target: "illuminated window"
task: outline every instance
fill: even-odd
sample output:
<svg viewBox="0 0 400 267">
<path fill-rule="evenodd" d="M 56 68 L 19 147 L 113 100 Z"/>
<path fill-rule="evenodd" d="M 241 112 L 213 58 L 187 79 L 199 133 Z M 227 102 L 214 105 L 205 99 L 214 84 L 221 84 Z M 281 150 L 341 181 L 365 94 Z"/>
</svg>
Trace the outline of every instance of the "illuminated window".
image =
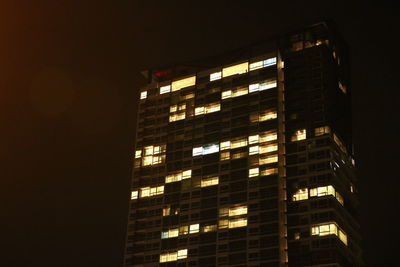
<svg viewBox="0 0 400 267">
<path fill-rule="evenodd" d="M 155 155 L 157 156 L 153 156 L 152 159 L 152 165 L 154 165 L 159 164 L 164 162 L 165 156 L 166 155 Z"/>
<path fill-rule="evenodd" d="M 276 57 L 272 58 L 267 59 L 251 63 L 250 64 L 249 69 L 250 67 L 250 71 L 266 67 L 277 64 L 276 63 Z"/>
<path fill-rule="evenodd" d="M 174 106 L 170 106 L 170 112 L 173 113 L 171 112 L 176 112 L 177 110 L 177 105 L 172 105 Z"/>
<path fill-rule="evenodd" d="M 142 150 L 136 150 L 135 153 L 135 158 L 140 158 L 142 153 Z"/>
<path fill-rule="evenodd" d="M 350 192 L 353 193 L 354 193 L 354 188 L 353 184 L 350 183 Z"/>
<path fill-rule="evenodd" d="M 198 233 L 199 231 L 199 224 L 193 224 L 192 225 L 191 224 L 189 228 L 189 232 L 190 234 L 194 233 Z"/>
<path fill-rule="evenodd" d="M 347 89 L 339 80 L 338 85 L 340 90 L 345 94 L 346 94 L 347 90 Z"/>
<path fill-rule="evenodd" d="M 232 90 L 226 90 L 228 91 L 223 91 L 221 95 L 222 100 L 223 99 L 230 98 L 232 95 Z"/>
<path fill-rule="evenodd" d="M 167 262 L 176 261 L 178 260 L 187 258 L 187 249 L 183 249 L 181 250 L 176 251 L 178 252 L 173 252 L 160 254 L 160 263 Z"/>
<path fill-rule="evenodd" d="M 132 191 L 131 194 L 131 200 L 139 198 L 138 197 L 138 191 Z"/>
<path fill-rule="evenodd" d="M 258 69 L 263 68 L 263 61 L 258 61 L 256 62 L 250 63 L 249 66 L 250 71 Z"/>
<path fill-rule="evenodd" d="M 195 156 L 202 155 L 203 153 L 203 147 L 197 147 L 193 148 L 193 150 L 192 155 Z"/>
<path fill-rule="evenodd" d="M 269 79 L 271 80 L 266 80 L 258 83 L 250 84 L 249 87 L 249 93 L 255 92 L 257 91 L 261 91 L 273 88 L 275 88 L 277 85 L 276 79 Z"/>
<path fill-rule="evenodd" d="M 142 93 L 141 91 L 140 98 L 141 99 L 146 99 L 147 97 L 147 91 L 143 91 Z"/>
<path fill-rule="evenodd" d="M 253 146 L 249 147 L 249 155 L 251 155 L 258 154 L 259 152 L 259 146 L 257 145 L 258 146 Z"/>
<path fill-rule="evenodd" d="M 299 240 L 300 238 L 300 233 L 299 232 L 295 232 L 294 234 L 294 238 L 295 240 Z"/>
<path fill-rule="evenodd" d="M 277 113 L 274 111 L 270 111 L 266 112 L 262 112 L 259 116 L 259 121 L 264 121 L 274 119 L 278 118 L 277 117 Z"/>
<path fill-rule="evenodd" d="M 267 132 L 265 133 L 260 135 L 259 143 L 260 141 L 260 143 L 267 142 L 275 140 L 277 140 L 277 133 L 275 132 Z"/>
<path fill-rule="evenodd" d="M 169 205 L 165 207 L 163 207 L 163 216 L 169 216 L 171 211 L 171 209 Z"/>
<path fill-rule="evenodd" d="M 230 148 L 232 149 L 241 147 L 246 146 L 247 146 L 247 138 L 242 138 L 244 139 L 240 139 L 232 141 L 231 140 L 231 144 Z"/>
<path fill-rule="evenodd" d="M 207 105 L 205 109 L 205 112 L 206 114 L 214 112 L 220 111 L 220 103 L 212 103 L 208 105 Z"/>
<path fill-rule="evenodd" d="M 247 156 L 247 152 L 234 152 L 233 154 L 232 152 L 232 157 L 230 158 L 234 159 L 237 159 L 242 158 Z"/>
<path fill-rule="evenodd" d="M 253 136 L 249 136 L 248 139 L 248 143 L 251 144 L 258 143 L 259 141 L 259 135 L 251 135 Z"/>
<path fill-rule="evenodd" d="M 328 126 L 325 126 L 321 127 L 315 128 L 315 136 L 319 136 L 325 134 L 330 133 L 330 127 Z"/>
<path fill-rule="evenodd" d="M 201 180 L 201 187 L 206 187 L 216 185 L 218 185 L 219 181 L 219 177 L 209 177 L 211 178 L 206 178 Z"/>
<path fill-rule="evenodd" d="M 212 81 L 217 80 L 222 78 L 222 72 L 216 72 L 211 74 L 210 75 L 210 81 Z"/>
<path fill-rule="evenodd" d="M 185 111 L 182 112 L 173 114 L 172 113 L 169 117 L 169 122 L 172 122 L 185 119 L 186 115 Z"/>
<path fill-rule="evenodd" d="M 169 229 L 171 230 L 161 232 L 161 239 L 170 238 L 177 237 L 179 234 L 179 229 L 177 228 L 173 228 L 175 229 Z"/>
<path fill-rule="evenodd" d="M 193 170 L 185 170 L 187 171 L 183 171 L 182 174 L 182 179 L 187 179 L 191 177 L 192 171 Z"/>
<path fill-rule="evenodd" d="M 187 249 L 181 249 L 183 250 L 178 250 L 177 257 L 178 261 L 179 259 L 183 259 L 187 258 Z"/>
<path fill-rule="evenodd" d="M 193 76 L 186 78 L 175 81 L 173 81 L 171 87 L 172 87 L 172 91 L 177 91 L 183 88 L 191 86 L 196 84 L 196 76 Z"/>
<path fill-rule="evenodd" d="M 259 176 L 259 168 L 257 167 L 258 168 L 253 168 L 249 169 L 249 177 L 252 177 Z"/>
<path fill-rule="evenodd" d="M 160 94 L 162 94 L 169 93 L 171 90 L 171 85 L 168 85 L 160 87 Z"/>
<path fill-rule="evenodd" d="M 228 216 L 229 212 L 229 208 L 220 208 L 219 211 L 219 216 L 221 217 Z"/>
<path fill-rule="evenodd" d="M 261 171 L 260 175 L 263 176 L 271 175 L 276 174 L 278 173 L 278 169 L 276 168 L 268 168 L 264 169 L 261 169 Z"/>
<path fill-rule="evenodd" d="M 267 144 L 269 145 L 264 145 L 260 146 L 260 148 L 259 153 L 261 154 L 270 152 L 277 151 L 278 147 L 277 144 Z"/>
<path fill-rule="evenodd" d="M 247 214 L 247 206 L 237 206 L 239 207 L 234 207 L 229 209 L 229 216 L 232 217 L 230 216 L 235 216 L 240 215 Z"/>
<path fill-rule="evenodd" d="M 229 141 L 225 141 L 220 143 L 221 150 L 223 150 L 230 149 L 231 147 L 231 142 Z"/>
<path fill-rule="evenodd" d="M 195 115 L 201 115 L 205 113 L 205 109 L 202 105 L 201 107 L 196 107 L 195 110 Z"/>
<path fill-rule="evenodd" d="M 283 70 L 284 66 L 284 61 L 281 61 L 281 67 Z"/>
<path fill-rule="evenodd" d="M 203 225 L 203 230 L 201 231 L 205 232 L 209 232 L 216 231 L 217 229 L 217 225 L 205 225 L 204 227 Z"/>
<path fill-rule="evenodd" d="M 228 90 L 222 92 L 221 97 L 222 99 L 238 97 L 244 95 L 248 94 L 248 87 L 239 87 L 239 88 Z"/>
<path fill-rule="evenodd" d="M 292 135 L 291 140 L 292 141 L 297 141 L 306 139 L 306 129 L 302 129 L 300 130 L 294 131 L 296 132 Z"/>
<path fill-rule="evenodd" d="M 229 228 L 235 228 L 247 226 L 247 218 L 239 218 L 237 219 L 233 219 L 229 220 Z"/>
<path fill-rule="evenodd" d="M 187 225 L 185 226 L 180 226 L 179 229 L 179 235 L 184 235 L 189 234 L 189 226 Z"/>
<path fill-rule="evenodd" d="M 226 152 L 221 152 L 220 156 L 220 160 L 222 161 L 225 160 L 229 160 L 230 158 L 230 152 L 228 151 L 224 151 Z"/>
<path fill-rule="evenodd" d="M 180 181 L 184 179 L 187 179 L 191 177 L 191 170 L 186 170 L 188 171 L 185 171 L 173 174 L 167 175 L 165 179 L 165 183 L 170 183 Z"/>
<path fill-rule="evenodd" d="M 146 187 L 140 188 L 140 192 L 139 197 L 148 197 L 156 195 L 159 195 L 164 193 L 164 186 L 160 186 L 156 187 Z"/>
<path fill-rule="evenodd" d="M 147 157 L 143 157 L 142 160 L 142 165 L 145 166 L 151 165 L 153 161 L 153 157 L 151 156 L 145 156 Z"/>
<path fill-rule="evenodd" d="M 153 154 L 156 154 L 165 153 L 166 149 L 166 146 L 165 145 L 161 145 L 159 146 L 154 146 L 153 149 Z"/>
<path fill-rule="evenodd" d="M 293 195 L 292 200 L 294 201 L 298 201 L 308 199 L 308 189 L 306 188 L 302 189 L 298 189 L 296 193 L 294 194 Z"/>
<path fill-rule="evenodd" d="M 328 223 L 324 224 L 311 226 L 311 234 L 314 236 L 321 236 L 330 235 L 332 234 L 338 236 L 341 241 L 346 245 L 347 245 L 347 237 L 346 233 L 341 230 L 336 224 L 337 223 Z"/>
<path fill-rule="evenodd" d="M 335 196 L 335 189 L 330 185 L 326 186 L 324 186 L 310 189 L 310 197 L 319 197 L 329 195 Z"/>
<path fill-rule="evenodd" d="M 222 72 L 222 76 L 225 77 L 227 77 L 233 75 L 240 74 L 248 72 L 248 62 L 244 62 L 246 63 L 243 63 L 228 67 L 224 68 L 223 68 Z"/>
<path fill-rule="evenodd" d="M 150 195 L 150 187 L 143 187 L 145 188 L 141 188 L 140 191 L 140 197 L 149 197 Z"/>
<path fill-rule="evenodd" d="M 221 229 L 228 228 L 229 222 L 229 220 L 227 219 L 221 219 L 223 220 L 219 220 L 218 228 Z"/>
<path fill-rule="evenodd" d="M 261 157 L 260 157 L 259 161 L 259 165 L 268 164 L 270 163 L 274 163 L 278 161 L 278 156 L 276 155 L 269 155 L 271 156 Z"/>
<path fill-rule="evenodd" d="M 347 150 L 343 143 L 336 134 L 333 134 L 334 141 L 344 153 L 347 153 Z"/>
<path fill-rule="evenodd" d="M 144 154 L 145 156 L 152 155 L 153 155 L 153 146 L 146 146 L 144 149 Z"/>
<path fill-rule="evenodd" d="M 348 244 L 347 241 L 347 236 L 343 231 L 339 229 L 338 232 L 339 239 L 346 245 Z"/>
</svg>

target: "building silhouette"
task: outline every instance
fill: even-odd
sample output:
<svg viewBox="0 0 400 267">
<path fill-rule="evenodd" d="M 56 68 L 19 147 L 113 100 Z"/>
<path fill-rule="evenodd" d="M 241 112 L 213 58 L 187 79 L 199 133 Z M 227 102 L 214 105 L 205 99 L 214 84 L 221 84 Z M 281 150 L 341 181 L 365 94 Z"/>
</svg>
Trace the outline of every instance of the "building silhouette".
<svg viewBox="0 0 400 267">
<path fill-rule="evenodd" d="M 302 29 L 287 33 L 219 57 L 205 59 L 188 65 L 144 71 L 149 83 L 140 91 L 140 99 L 124 266 L 325 266 L 362 266 L 359 227 L 357 219 L 358 199 L 352 145 L 349 70 L 349 59 L 346 46 L 330 24 L 321 22 Z"/>
</svg>

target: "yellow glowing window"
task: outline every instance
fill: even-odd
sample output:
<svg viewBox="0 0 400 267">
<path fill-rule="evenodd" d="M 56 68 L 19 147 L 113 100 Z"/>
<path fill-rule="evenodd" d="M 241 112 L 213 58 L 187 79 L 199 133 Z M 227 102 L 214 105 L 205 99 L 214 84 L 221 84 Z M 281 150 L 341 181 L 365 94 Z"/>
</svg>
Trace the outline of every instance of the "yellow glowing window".
<svg viewBox="0 0 400 267">
<path fill-rule="evenodd" d="M 143 166 L 147 166 L 152 164 L 153 158 L 152 156 L 145 156 L 147 157 L 143 157 L 142 160 L 142 164 Z"/>
<path fill-rule="evenodd" d="M 278 173 L 278 169 L 276 168 L 268 168 L 266 169 L 262 169 L 261 172 L 261 176 L 264 176 L 276 174 Z"/>
<path fill-rule="evenodd" d="M 131 194 L 131 200 L 139 198 L 138 197 L 138 191 L 132 191 Z"/>
<path fill-rule="evenodd" d="M 278 147 L 277 144 L 267 144 L 269 145 L 264 145 L 260 146 L 260 149 L 259 153 L 261 154 L 270 152 L 277 151 Z"/>
<path fill-rule="evenodd" d="M 169 116 L 169 122 L 172 122 L 185 119 L 186 115 L 184 111 L 183 112 L 172 114 Z"/>
<path fill-rule="evenodd" d="M 308 189 L 306 188 L 302 188 L 304 189 L 298 189 L 296 193 L 293 194 L 292 199 L 293 201 L 297 201 L 304 200 L 308 199 Z"/>
<path fill-rule="evenodd" d="M 220 208 L 219 211 L 219 216 L 221 217 L 228 216 L 229 212 L 229 208 Z"/>
<path fill-rule="evenodd" d="M 344 153 L 347 153 L 347 150 L 343 143 L 336 134 L 333 134 L 334 141 Z"/>
<path fill-rule="evenodd" d="M 338 232 L 339 239 L 346 245 L 348 244 L 347 241 L 347 236 L 343 231 L 339 229 Z"/>
<path fill-rule="evenodd" d="M 233 219 L 229 220 L 229 228 L 235 228 L 247 226 L 247 218 L 239 218 L 237 219 Z"/>
<path fill-rule="evenodd" d="M 206 114 L 214 112 L 220 111 L 220 103 L 214 103 L 207 105 L 205 109 L 205 112 Z"/>
<path fill-rule="evenodd" d="M 152 159 L 152 165 L 160 164 L 164 162 L 165 160 L 165 155 L 155 155 L 157 156 L 153 156 Z"/>
<path fill-rule="evenodd" d="M 247 138 L 242 138 L 244 139 L 240 139 L 232 141 L 231 140 L 231 144 L 230 148 L 232 149 L 241 147 L 246 146 L 247 146 Z"/>
<path fill-rule="evenodd" d="M 152 155 L 153 155 L 153 146 L 146 146 L 144 149 L 144 154 L 145 156 Z"/>
<path fill-rule="evenodd" d="M 178 80 L 177 81 L 173 81 L 171 87 L 172 87 L 172 91 L 177 91 L 183 88 L 191 86 L 196 84 L 196 76 L 192 76 L 187 78 Z"/>
<path fill-rule="evenodd" d="M 251 63 L 250 64 L 250 71 L 266 67 L 273 65 L 277 64 L 276 63 L 277 58 L 275 57 Z"/>
<path fill-rule="evenodd" d="M 253 168 L 249 169 L 249 177 L 252 177 L 259 176 L 259 168 L 257 167 L 258 168 Z"/>
<path fill-rule="evenodd" d="M 222 78 L 222 73 L 220 72 L 217 72 L 210 74 L 210 81 L 212 81 L 217 80 Z"/>
<path fill-rule="evenodd" d="M 201 107 L 196 107 L 195 110 L 195 115 L 200 115 L 205 113 L 205 109 L 202 105 Z"/>
<path fill-rule="evenodd" d="M 249 155 L 251 155 L 258 154 L 259 152 L 259 146 L 257 145 L 255 146 L 253 146 L 249 147 Z"/>
<path fill-rule="evenodd" d="M 136 150 L 135 153 L 135 158 L 140 158 L 142 153 L 142 150 Z"/>
<path fill-rule="evenodd" d="M 185 170 L 187 171 L 183 171 L 182 174 L 182 179 L 187 179 L 191 177 L 192 171 L 193 170 Z"/>
<path fill-rule="evenodd" d="M 171 211 L 171 209 L 169 205 L 165 207 L 163 207 L 163 216 L 169 216 Z"/>
<path fill-rule="evenodd" d="M 178 260 L 187 258 L 187 249 L 182 249 L 175 252 L 173 252 L 160 254 L 160 263 L 167 262 L 176 261 Z"/>
<path fill-rule="evenodd" d="M 278 118 L 277 117 L 277 113 L 274 111 L 270 111 L 268 112 L 264 112 L 259 115 L 259 121 L 264 121 L 274 119 Z"/>
<path fill-rule="evenodd" d="M 251 135 L 253 136 L 249 136 L 248 139 L 248 143 L 250 144 L 254 144 L 259 142 L 259 135 Z"/>
<path fill-rule="evenodd" d="M 269 155 L 271 156 L 262 157 L 259 159 L 259 163 L 260 165 L 265 164 L 274 163 L 278 161 L 278 156 L 276 155 Z"/>
<path fill-rule="evenodd" d="M 209 177 L 211 178 L 206 178 L 201 180 L 201 187 L 206 187 L 216 185 L 218 185 L 219 181 L 219 177 Z"/>
<path fill-rule="evenodd" d="M 283 70 L 284 66 L 284 61 L 281 61 L 281 67 Z"/>
<path fill-rule="evenodd" d="M 204 227 L 203 225 L 203 230 L 201 231 L 205 232 L 209 232 L 216 231 L 217 229 L 217 225 L 205 225 Z"/>
<path fill-rule="evenodd" d="M 250 84 L 249 87 L 249 93 L 266 90 L 268 89 L 275 88 L 277 85 L 277 83 L 275 79 L 270 79 L 272 80 L 266 80 L 258 83 Z"/>
<path fill-rule="evenodd" d="M 191 224 L 189 228 L 189 232 L 190 234 L 194 233 L 198 233 L 199 231 L 199 224 L 193 224 L 192 225 Z"/>
<path fill-rule="evenodd" d="M 222 72 L 222 76 L 225 77 L 227 77 L 233 75 L 240 74 L 248 72 L 248 62 L 244 62 L 246 63 L 243 63 L 228 67 L 224 68 L 223 68 Z"/>
<path fill-rule="evenodd" d="M 147 97 L 147 91 L 143 91 L 142 93 L 141 91 L 140 98 L 141 99 L 146 99 Z"/>
<path fill-rule="evenodd" d="M 229 220 L 225 219 L 221 220 L 219 220 L 219 223 L 218 228 L 221 229 L 228 228 L 229 222 Z"/>
<path fill-rule="evenodd" d="M 150 196 L 150 187 L 143 187 L 145 188 L 141 188 L 140 191 L 140 197 L 146 197 Z"/>
<path fill-rule="evenodd" d="M 220 145 L 220 149 L 223 150 L 230 149 L 231 147 L 231 142 L 229 141 L 223 141 L 225 142 L 221 142 Z"/>
<path fill-rule="evenodd" d="M 296 131 L 295 131 L 291 138 L 291 141 L 297 141 L 306 139 L 306 129 L 301 129 Z"/>
<path fill-rule="evenodd" d="M 328 126 L 325 126 L 321 127 L 315 128 L 315 136 L 319 136 L 325 134 L 330 133 L 330 127 Z"/>
<path fill-rule="evenodd" d="M 177 105 L 172 105 L 174 106 L 170 106 L 170 112 L 176 112 L 177 110 Z"/>
<path fill-rule="evenodd" d="M 335 196 L 335 189 L 330 185 L 326 186 L 324 186 L 310 189 L 310 197 L 317 197 L 329 195 Z"/>
<path fill-rule="evenodd" d="M 223 91 L 221 94 L 221 98 L 223 99 L 230 98 L 232 95 L 232 90 L 226 90 L 228 91 Z"/>
<path fill-rule="evenodd" d="M 189 93 L 191 94 L 187 94 L 185 97 L 186 100 L 194 98 L 195 94 L 193 93 Z"/>
<path fill-rule="evenodd" d="M 235 152 L 237 153 L 232 153 L 232 159 L 237 159 L 242 158 L 247 156 L 247 152 Z"/>
<path fill-rule="evenodd" d="M 178 228 L 173 228 L 175 229 L 170 229 L 168 232 L 169 239 L 170 238 L 177 237 L 179 233 L 179 232 Z"/>
<path fill-rule="evenodd" d="M 183 226 L 179 227 L 179 235 L 184 235 L 189 234 L 189 226 L 185 225 L 187 226 Z"/>
<path fill-rule="evenodd" d="M 153 150 L 153 154 L 155 154 L 164 153 L 166 150 L 166 145 L 162 145 L 158 146 L 154 146 Z"/>
<path fill-rule="evenodd" d="M 229 160 L 230 158 L 230 152 L 228 151 L 224 151 L 226 152 L 221 152 L 220 156 L 220 160 L 222 161 L 225 160 Z"/>
<path fill-rule="evenodd" d="M 171 90 L 171 85 L 168 85 L 160 87 L 160 94 L 162 94 L 169 93 Z"/>
<path fill-rule="evenodd" d="M 187 258 L 187 249 L 181 249 L 183 250 L 178 250 L 177 257 L 178 261 L 179 259 L 183 259 Z"/>
<path fill-rule="evenodd" d="M 232 217 L 230 216 L 235 216 L 240 215 L 247 214 L 247 206 L 237 206 L 239 207 L 234 207 L 229 209 L 229 216 Z"/>
<path fill-rule="evenodd" d="M 248 94 L 248 87 L 238 87 L 240 88 L 233 89 L 232 92 L 231 97 L 237 97 Z"/>
<path fill-rule="evenodd" d="M 261 143 L 265 142 L 274 141 L 272 140 L 277 140 L 277 133 L 275 132 L 271 132 L 269 133 L 265 133 L 261 135 L 260 136 L 259 142 Z"/>
</svg>

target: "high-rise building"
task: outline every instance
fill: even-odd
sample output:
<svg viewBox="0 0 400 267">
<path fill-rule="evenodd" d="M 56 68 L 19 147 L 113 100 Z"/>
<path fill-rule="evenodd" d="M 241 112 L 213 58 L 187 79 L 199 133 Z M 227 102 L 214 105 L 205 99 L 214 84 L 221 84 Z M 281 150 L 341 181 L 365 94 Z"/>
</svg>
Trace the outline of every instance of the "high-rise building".
<svg viewBox="0 0 400 267">
<path fill-rule="evenodd" d="M 148 83 L 140 92 L 137 131 L 125 256 L 125 266 L 334 266 L 362 266 L 359 227 L 357 220 L 357 180 L 355 175 L 352 145 L 349 72 L 349 61 L 345 44 L 332 28 L 322 22 L 222 56 L 183 66 L 145 71 Z"/>
</svg>

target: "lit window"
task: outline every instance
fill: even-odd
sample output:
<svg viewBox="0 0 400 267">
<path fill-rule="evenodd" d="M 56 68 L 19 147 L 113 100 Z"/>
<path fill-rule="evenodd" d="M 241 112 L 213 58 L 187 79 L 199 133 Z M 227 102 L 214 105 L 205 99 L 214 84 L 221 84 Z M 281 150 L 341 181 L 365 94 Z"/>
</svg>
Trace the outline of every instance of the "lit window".
<svg viewBox="0 0 400 267">
<path fill-rule="evenodd" d="M 165 239 L 168 238 L 168 231 L 162 231 L 161 234 L 161 239 Z"/>
<path fill-rule="evenodd" d="M 354 193 L 354 188 L 353 184 L 350 183 L 350 192 L 353 193 Z"/>
<path fill-rule="evenodd" d="M 258 143 L 259 141 L 259 135 L 251 135 L 253 136 L 249 136 L 248 139 L 249 144 L 251 144 Z"/>
<path fill-rule="evenodd" d="M 173 113 L 171 112 L 176 112 L 177 110 L 177 105 L 172 105 L 174 106 L 170 106 L 170 112 Z"/>
<path fill-rule="evenodd" d="M 143 187 L 145 188 L 141 188 L 140 191 L 140 195 L 141 199 L 143 197 L 149 197 L 150 195 L 150 187 Z"/>
<path fill-rule="evenodd" d="M 152 155 L 153 155 L 153 146 L 146 146 L 144 149 L 144 154 L 145 156 Z"/>
<path fill-rule="evenodd" d="M 183 250 L 178 250 L 177 257 L 178 261 L 179 259 L 183 259 L 187 258 L 187 249 L 181 249 Z"/>
<path fill-rule="evenodd" d="M 193 224 L 192 225 L 191 224 L 189 228 L 189 232 L 190 234 L 194 233 L 198 233 L 199 231 L 199 224 Z"/>
<path fill-rule="evenodd" d="M 274 119 L 278 118 L 277 117 L 277 113 L 274 111 L 270 111 L 268 112 L 264 112 L 259 115 L 259 121 L 264 121 Z"/>
<path fill-rule="evenodd" d="M 203 227 L 203 232 L 209 232 L 216 231 L 217 229 L 217 225 L 206 225 L 204 226 Z"/>
<path fill-rule="evenodd" d="M 258 146 L 253 146 L 249 147 L 249 155 L 251 155 L 258 154 L 259 152 L 259 146 L 257 145 Z"/>
<path fill-rule="evenodd" d="M 247 206 L 237 206 L 239 207 L 230 208 L 229 211 L 229 216 L 232 217 L 230 216 L 235 216 L 240 215 L 247 214 Z"/>
<path fill-rule="evenodd" d="M 228 216 L 229 212 L 229 208 L 220 208 L 219 211 L 219 216 L 221 217 Z"/>
<path fill-rule="evenodd" d="M 173 252 L 160 254 L 160 263 L 167 262 L 176 261 L 178 260 L 187 258 L 187 249 L 182 249 L 175 252 Z"/>
<path fill-rule="evenodd" d="M 169 122 L 172 122 L 185 119 L 186 115 L 185 111 L 182 112 L 173 114 L 172 113 L 169 117 Z"/>
<path fill-rule="evenodd" d="M 295 240 L 299 240 L 300 238 L 300 232 L 295 232 L 294 234 L 294 238 Z"/>
<path fill-rule="evenodd" d="M 344 205 L 344 201 L 343 198 L 340 193 L 336 191 L 335 195 L 336 193 L 336 198 L 341 205 Z"/>
<path fill-rule="evenodd" d="M 228 91 L 223 91 L 221 95 L 222 100 L 223 99 L 230 98 L 232 95 L 232 91 L 230 90 L 226 90 Z"/>
<path fill-rule="evenodd" d="M 274 141 L 272 140 L 277 140 L 277 133 L 275 132 L 270 132 L 268 133 L 268 132 L 261 135 L 260 136 L 259 142 L 261 143 L 265 142 Z"/>
<path fill-rule="evenodd" d="M 257 83 L 251 84 L 249 86 L 249 93 L 255 92 L 257 91 L 261 91 L 269 89 L 274 88 L 277 86 L 277 83 L 275 79 L 270 79 L 272 80 L 268 80 Z"/>
<path fill-rule="evenodd" d="M 171 209 L 169 205 L 163 208 L 163 216 L 169 216 L 171 211 Z"/>
<path fill-rule="evenodd" d="M 131 194 L 131 200 L 139 198 L 138 197 L 138 191 L 132 191 Z"/>
<path fill-rule="evenodd" d="M 195 94 L 194 96 L 194 93 L 189 93 L 191 94 L 187 94 L 185 97 L 186 100 L 194 98 Z"/>
<path fill-rule="evenodd" d="M 135 158 L 140 158 L 142 153 L 142 150 L 136 150 L 135 153 Z"/>
<path fill-rule="evenodd" d="M 341 230 L 336 224 L 337 223 L 328 223 L 324 224 L 311 226 L 311 234 L 314 236 L 321 236 L 330 235 L 332 234 L 338 236 L 341 241 L 346 245 L 347 245 L 347 237 L 346 233 Z"/>
<path fill-rule="evenodd" d="M 237 97 L 248 94 L 248 87 L 240 87 L 232 90 L 232 94 L 231 97 Z"/>
<path fill-rule="evenodd" d="M 278 173 L 278 169 L 276 168 L 268 168 L 264 169 L 261 169 L 261 171 L 260 175 L 263 176 L 271 175 L 276 174 Z"/>
<path fill-rule="evenodd" d="M 218 111 L 220 111 L 220 103 L 214 103 L 207 105 L 205 109 L 205 112 L 206 114 Z"/>
<path fill-rule="evenodd" d="M 184 235 L 189 234 L 189 226 L 185 225 L 187 226 L 180 226 L 179 229 L 179 235 Z"/>
<path fill-rule="evenodd" d="M 250 63 L 249 67 L 250 71 L 258 69 L 263 68 L 263 61 L 258 61 L 256 62 Z"/>
<path fill-rule="evenodd" d="M 177 91 L 183 88 L 191 86 L 196 84 L 196 76 L 193 76 L 186 78 L 175 81 L 172 82 L 172 91 Z"/>
<path fill-rule="evenodd" d="M 233 219 L 229 220 L 229 228 L 235 228 L 247 226 L 247 218 L 239 218 L 237 219 Z"/>
<path fill-rule="evenodd" d="M 212 81 L 217 80 L 222 78 L 222 73 L 220 72 L 217 72 L 210 74 L 210 81 Z"/>
<path fill-rule="evenodd" d="M 319 197 L 329 195 L 335 196 L 335 189 L 330 185 L 326 186 L 324 186 L 310 189 L 310 197 Z"/>
<path fill-rule="evenodd" d="M 277 58 L 275 57 L 271 58 L 270 58 L 263 61 L 263 63 L 264 67 L 271 66 L 271 65 L 275 65 L 277 61 Z"/>
<path fill-rule="evenodd" d="M 171 90 L 171 85 L 168 85 L 160 87 L 160 94 L 162 94 L 169 93 Z"/>
<path fill-rule="evenodd" d="M 163 163 L 165 156 L 166 155 L 156 155 L 158 156 L 153 156 L 152 159 L 152 165 L 154 165 L 158 164 Z"/>
<path fill-rule="evenodd" d="M 180 181 L 184 179 L 187 179 L 191 177 L 191 170 L 186 170 L 188 171 L 185 171 L 173 174 L 167 175 L 165 179 L 165 183 L 170 183 Z"/>
<path fill-rule="evenodd" d="M 251 63 L 250 64 L 250 71 L 270 66 L 276 64 L 276 57 L 272 58 L 271 58 L 264 60 Z"/>
<path fill-rule="evenodd" d="M 230 149 L 231 147 L 231 142 L 229 141 L 225 141 L 220 143 L 221 149 L 222 150 Z"/>
<path fill-rule="evenodd" d="M 229 220 L 225 219 L 221 219 L 223 220 L 219 220 L 219 226 L 218 224 L 219 229 L 221 229 L 228 228 L 229 222 Z"/>
<path fill-rule="evenodd" d="M 292 200 L 294 201 L 298 201 L 308 199 L 308 189 L 306 188 L 302 189 L 300 189 L 294 194 L 293 195 Z"/>
<path fill-rule="evenodd" d="M 225 77 L 232 76 L 230 75 L 240 74 L 248 72 L 248 62 L 244 62 L 246 63 L 243 63 L 228 67 L 224 68 L 223 68 L 222 72 L 222 76 Z"/>
<path fill-rule="evenodd" d="M 211 144 L 203 146 L 203 153 L 202 153 L 203 155 L 219 152 L 219 145 L 217 144 Z"/>
<path fill-rule="evenodd" d="M 347 236 L 343 231 L 339 229 L 338 232 L 339 239 L 346 245 L 348 244 L 347 241 Z"/>
<path fill-rule="evenodd" d="M 142 93 L 141 91 L 140 98 L 141 99 L 146 99 L 147 97 L 147 91 L 143 91 Z"/>
<path fill-rule="evenodd" d="M 232 141 L 231 140 L 231 144 L 230 148 L 232 149 L 241 147 L 246 146 L 247 146 L 247 138 L 242 138 L 244 139 L 240 139 Z"/>
<path fill-rule="evenodd" d="M 325 134 L 330 133 L 330 127 L 328 126 L 325 126 L 321 127 L 315 128 L 315 136 L 319 136 Z"/>
<path fill-rule="evenodd" d="M 170 229 L 168 232 L 168 237 L 170 238 L 177 237 L 179 233 L 179 232 L 178 228 L 173 228 L 175 229 Z"/>
<path fill-rule="evenodd" d="M 338 85 L 340 90 L 345 94 L 346 94 L 347 90 L 347 89 L 339 80 Z"/>
<path fill-rule="evenodd" d="M 200 107 L 196 107 L 195 110 L 195 115 L 200 115 L 204 114 L 205 110 L 206 109 L 202 106 Z"/>
<path fill-rule="evenodd" d="M 147 166 L 152 164 L 153 158 L 152 156 L 145 156 L 147 157 L 143 157 L 142 160 L 142 164 L 143 166 Z"/>
<path fill-rule="evenodd" d="M 206 178 L 201 180 L 201 187 L 206 187 L 216 185 L 218 185 L 219 181 L 219 177 L 209 177 L 211 178 Z"/>
<path fill-rule="evenodd" d="M 237 159 L 242 158 L 247 156 L 247 152 L 234 152 L 236 153 L 232 153 L 232 159 Z"/>
<path fill-rule="evenodd" d="M 159 146 L 154 146 L 153 149 L 153 154 L 157 154 L 164 153 L 166 151 L 166 147 L 165 145 L 161 145 Z"/>
<path fill-rule="evenodd" d="M 203 153 L 203 147 L 196 147 L 192 149 L 194 150 L 193 151 L 192 155 L 195 156 L 202 155 Z"/>
<path fill-rule="evenodd" d="M 277 144 L 267 144 L 269 145 L 264 145 L 260 146 L 260 149 L 259 153 L 261 154 L 270 152 L 277 151 L 278 147 Z"/>
<path fill-rule="evenodd" d="M 139 197 L 148 197 L 156 195 L 159 195 L 164 193 L 164 186 L 160 186 L 156 187 L 144 187 L 140 189 L 140 192 Z"/>
<path fill-rule="evenodd" d="M 252 177 L 259 176 L 259 168 L 257 167 L 258 168 L 253 168 L 249 169 L 249 177 Z"/>
<path fill-rule="evenodd" d="M 261 157 L 259 160 L 259 165 L 265 164 L 274 163 L 278 161 L 278 156 L 276 155 L 269 155 L 271 156 Z"/>
<path fill-rule="evenodd" d="M 294 131 L 296 132 L 292 135 L 291 140 L 292 141 L 297 141 L 306 139 L 306 129 L 302 129 L 300 130 Z"/>
<path fill-rule="evenodd" d="M 222 161 L 225 160 L 229 160 L 230 158 L 230 152 L 228 151 L 224 151 L 226 152 L 221 152 L 220 156 L 220 160 Z"/>
</svg>

